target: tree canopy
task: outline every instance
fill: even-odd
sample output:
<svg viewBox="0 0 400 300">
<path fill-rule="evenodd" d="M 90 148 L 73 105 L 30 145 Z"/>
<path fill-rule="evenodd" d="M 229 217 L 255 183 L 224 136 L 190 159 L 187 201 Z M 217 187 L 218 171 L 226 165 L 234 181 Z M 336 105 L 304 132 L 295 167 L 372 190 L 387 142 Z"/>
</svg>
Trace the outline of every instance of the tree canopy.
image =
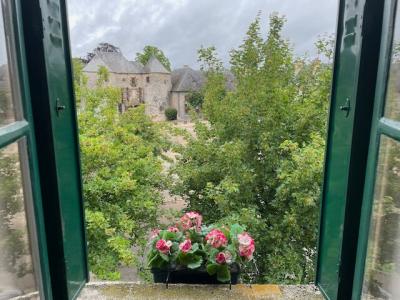
<svg viewBox="0 0 400 300">
<path fill-rule="evenodd" d="M 148 62 L 151 57 L 154 56 L 159 60 L 168 71 L 171 71 L 171 64 L 169 60 L 165 55 L 162 50 L 155 46 L 152 46 L 149 45 L 145 46 L 142 52 L 140 52 L 136 53 L 136 61 L 137 61 L 144 65 Z"/>
<path fill-rule="evenodd" d="M 216 222 L 222 218 L 226 221 L 244 223 L 255 238 L 257 251 L 256 262 L 260 275 L 256 280 L 263 282 L 298 283 L 311 282 L 314 277 L 314 260 L 316 253 L 320 188 L 322 177 L 324 144 L 331 76 L 331 65 L 318 59 L 296 58 L 287 40 L 283 39 L 281 33 L 286 19 L 272 14 L 267 37 L 261 36 L 260 16 L 250 25 L 243 43 L 231 52 L 230 66 L 235 78 L 235 90 L 227 91 L 221 61 L 216 57 L 216 48 L 202 48 L 199 52 L 199 58 L 207 77 L 204 93 L 203 113 L 209 124 L 198 122 L 196 129 L 197 136 L 188 143 L 174 171 L 180 180 L 176 186 L 176 193 L 188 200 L 188 209 L 201 212 L 207 222 Z M 330 42 L 322 40 L 317 46 L 323 55 L 328 50 Z"/>
</svg>

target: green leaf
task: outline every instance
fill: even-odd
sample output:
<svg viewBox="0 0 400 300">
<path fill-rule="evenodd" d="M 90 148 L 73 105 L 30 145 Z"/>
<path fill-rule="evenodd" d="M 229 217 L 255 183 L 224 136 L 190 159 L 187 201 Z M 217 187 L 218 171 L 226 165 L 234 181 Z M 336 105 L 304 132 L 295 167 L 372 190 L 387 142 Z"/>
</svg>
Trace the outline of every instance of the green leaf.
<svg viewBox="0 0 400 300">
<path fill-rule="evenodd" d="M 194 255 L 193 258 L 192 262 L 187 265 L 188 268 L 190 269 L 194 269 L 198 268 L 202 265 L 203 261 L 202 257 L 200 256 Z"/>
<path fill-rule="evenodd" d="M 159 256 L 157 255 L 153 255 L 150 257 L 149 255 L 148 266 L 153 266 L 153 265 Z"/>
<path fill-rule="evenodd" d="M 244 232 L 244 228 L 240 225 L 236 223 L 237 224 L 233 224 L 230 229 L 231 237 L 235 239 L 237 239 L 237 235 L 242 233 Z"/>
<path fill-rule="evenodd" d="M 164 261 L 169 262 L 169 258 L 168 255 L 167 255 L 163 253 L 158 254 L 160 255 L 160 256 Z"/>
<path fill-rule="evenodd" d="M 231 278 L 230 271 L 228 265 L 224 264 L 223 265 L 219 265 L 219 267 L 217 271 L 217 280 L 221 282 L 229 282 Z"/>
<path fill-rule="evenodd" d="M 208 264 L 206 268 L 207 271 L 209 275 L 213 275 L 217 272 L 219 265 L 217 264 Z"/>
</svg>

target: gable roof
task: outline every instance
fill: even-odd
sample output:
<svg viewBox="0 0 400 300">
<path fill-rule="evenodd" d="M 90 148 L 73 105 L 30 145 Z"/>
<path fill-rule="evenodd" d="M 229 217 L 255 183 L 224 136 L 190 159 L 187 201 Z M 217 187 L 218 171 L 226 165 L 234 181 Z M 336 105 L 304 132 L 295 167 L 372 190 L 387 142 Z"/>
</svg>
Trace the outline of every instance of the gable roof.
<svg viewBox="0 0 400 300">
<path fill-rule="evenodd" d="M 146 64 L 143 69 L 145 73 L 167 73 L 167 74 L 171 73 L 171 72 L 167 70 L 159 60 L 153 55 L 150 58 Z"/>
<path fill-rule="evenodd" d="M 172 72 L 172 79 L 171 77 L 172 85 L 172 91 L 179 92 L 199 91 L 204 86 L 206 79 L 204 72 L 198 70 L 194 70 L 187 66 L 177 69 Z M 227 90 L 231 91 L 235 89 L 235 84 L 234 80 L 235 80 L 233 73 L 228 70 L 224 70 L 223 74 L 225 78 L 225 83 Z"/>
<path fill-rule="evenodd" d="M 171 77 L 172 85 L 172 91 L 181 92 L 195 91 L 199 91 L 203 86 L 205 81 L 205 77 L 203 72 L 194 70 L 187 66 L 177 69 L 172 72 L 172 79 Z"/>
<path fill-rule="evenodd" d="M 137 62 L 129 61 L 119 52 L 104 52 L 98 51 L 95 55 L 90 61 L 83 69 L 84 72 L 97 72 L 99 67 L 103 66 L 107 67 L 110 72 L 117 73 L 143 73 L 143 66 Z"/>
</svg>

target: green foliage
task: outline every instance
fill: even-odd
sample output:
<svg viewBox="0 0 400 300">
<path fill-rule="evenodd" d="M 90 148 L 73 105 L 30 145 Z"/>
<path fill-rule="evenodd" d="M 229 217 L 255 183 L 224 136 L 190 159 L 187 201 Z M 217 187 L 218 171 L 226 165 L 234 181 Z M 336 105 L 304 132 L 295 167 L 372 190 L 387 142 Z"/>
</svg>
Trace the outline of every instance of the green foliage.
<svg viewBox="0 0 400 300">
<path fill-rule="evenodd" d="M 104 83 L 108 82 L 109 80 L 109 73 L 108 69 L 104 66 L 99 66 L 97 73 L 97 85 L 100 87 L 104 85 Z"/>
<path fill-rule="evenodd" d="M 204 94 L 203 112 L 209 123 L 196 123 L 197 138 L 190 140 L 174 170 L 180 179 L 175 188 L 175 192 L 187 198 L 189 209 L 202 212 L 206 222 L 215 222 L 221 218 L 232 223 L 237 222 L 245 225 L 256 241 L 256 263 L 262 275 L 258 278 L 258 282 L 307 283 L 313 280 L 317 238 L 318 202 L 322 177 L 322 170 L 326 124 L 331 77 L 331 43 L 329 39 L 318 41 L 317 47 L 322 55 L 327 55 L 324 62 L 318 59 L 295 58 L 289 42 L 280 36 L 286 19 L 272 14 L 268 34 L 264 39 L 260 32 L 260 16 L 251 24 L 242 45 L 231 52 L 231 70 L 235 77 L 235 90 L 227 91 L 221 62 L 216 56 L 216 48 L 199 49 L 199 57 L 207 78 Z"/>
<path fill-rule="evenodd" d="M 167 119 L 168 120 L 170 121 L 178 119 L 177 118 L 177 110 L 174 108 L 170 107 L 165 109 L 165 115 Z"/>
<path fill-rule="evenodd" d="M 145 46 L 142 53 L 136 53 L 136 61 L 137 61 L 144 65 L 148 62 L 151 57 L 154 56 L 159 60 L 168 71 L 171 71 L 171 64 L 169 60 L 165 55 L 162 50 L 154 46 L 146 45 L 148 46 Z"/>
<path fill-rule="evenodd" d="M 123 114 L 118 114 L 117 105 L 120 99 L 120 93 L 118 89 L 100 87 L 93 90 L 82 88 L 81 93 L 85 103 L 85 109 L 80 111 L 79 117 L 84 194 L 86 210 L 87 228 L 90 269 L 101 279 L 119 279 L 120 275 L 117 268 L 121 265 L 130 265 L 137 264 L 137 256 L 142 255 L 150 229 L 156 227 L 158 210 L 162 199 L 158 191 L 164 187 L 165 182 L 159 156 L 165 144 L 161 135 L 150 119 L 145 115 L 143 106 L 129 110 Z M 132 251 L 132 247 L 135 247 L 136 257 Z"/>
<path fill-rule="evenodd" d="M 204 100 L 204 96 L 202 92 L 196 91 L 190 91 L 186 96 L 186 102 L 193 108 L 197 109 L 202 107 Z"/>
</svg>

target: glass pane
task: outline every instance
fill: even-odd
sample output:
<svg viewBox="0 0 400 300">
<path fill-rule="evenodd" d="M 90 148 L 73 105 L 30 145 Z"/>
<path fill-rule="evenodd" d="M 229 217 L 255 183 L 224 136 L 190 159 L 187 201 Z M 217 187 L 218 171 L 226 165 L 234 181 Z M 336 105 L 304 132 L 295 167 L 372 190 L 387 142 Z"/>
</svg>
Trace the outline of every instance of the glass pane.
<svg viewBox="0 0 400 300">
<path fill-rule="evenodd" d="M 13 98 L 19 100 L 18 89 L 14 86 L 12 88 L 12 84 L 16 85 L 17 76 L 15 76 L 16 72 L 15 70 L 16 66 L 10 58 L 11 52 L 9 43 L 12 39 L 8 38 L 12 35 L 10 31 L 11 29 L 8 10 L 10 8 L 5 4 L 8 1 L 2 1 L 1 3 L 2 9 L 0 9 L 0 77 L 0 126 L 6 125 L 13 122 L 20 117 L 16 109 L 16 102 Z M 14 81 L 11 84 L 10 78 Z"/>
<path fill-rule="evenodd" d="M 385 117 L 393 119 L 400 121 L 400 16 L 399 12 L 400 8 L 400 5 L 397 6 L 393 46 L 391 63 L 390 67 L 388 85 L 386 100 L 385 111 Z"/>
<path fill-rule="evenodd" d="M 0 150 L 0 299 L 6 299 L 32 292 L 37 291 L 36 277 L 33 268 L 33 258 L 30 243 L 30 233 L 28 229 L 27 215 L 31 210 L 29 204 L 31 204 L 30 193 L 23 187 L 27 183 L 26 160 L 27 162 L 25 144 L 21 141 L 18 143 L 14 143 Z"/>
<path fill-rule="evenodd" d="M 368 250 L 367 254 L 365 274 L 363 289 L 363 299 L 400 299 L 400 143 L 383 135 L 381 142 L 376 179 L 375 191 Z"/>
</svg>

